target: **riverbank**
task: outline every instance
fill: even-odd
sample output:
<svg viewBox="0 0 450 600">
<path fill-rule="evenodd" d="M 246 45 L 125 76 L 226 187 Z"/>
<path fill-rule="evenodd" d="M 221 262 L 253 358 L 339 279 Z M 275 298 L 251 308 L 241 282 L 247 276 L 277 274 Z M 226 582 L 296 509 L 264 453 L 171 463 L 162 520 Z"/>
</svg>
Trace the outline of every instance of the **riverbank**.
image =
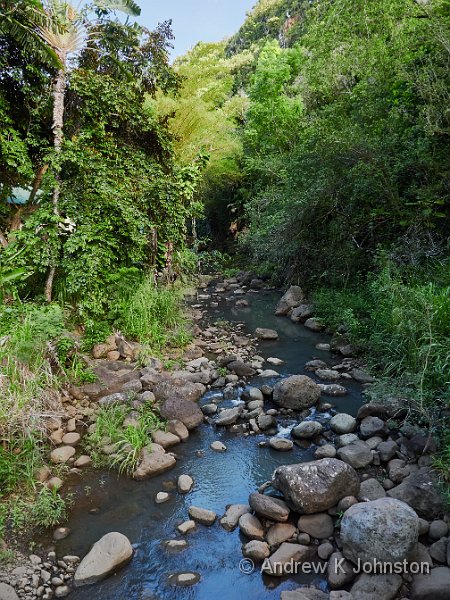
<svg viewBox="0 0 450 600">
<path fill-rule="evenodd" d="M 178 365 L 168 374 L 159 362 L 138 370 L 122 387 L 133 382 L 134 394 L 152 393 L 163 410 L 178 402 L 176 413 L 166 414 L 172 424 L 158 434 L 152 449 L 161 444 L 160 454 L 167 457 L 167 472 L 142 482 L 100 474 L 89 469 L 85 475 L 73 472 L 67 481 L 68 490 L 82 491 L 69 519 L 68 537 L 58 542 L 46 537 L 42 541 L 42 552 L 52 551 L 55 543 L 58 557 L 77 554 L 82 557 L 94 542 L 110 531 L 123 531 L 133 543 L 134 561 L 114 579 L 72 592 L 73 598 L 120 598 L 134 590 L 137 598 L 153 589 L 161 598 L 171 593 L 172 585 L 189 582 L 196 585 L 196 597 L 207 597 L 218 584 L 224 587 L 224 597 L 235 598 L 276 588 L 275 593 L 318 581 L 304 576 L 276 578 L 238 572 L 242 541 L 244 554 L 258 565 L 258 557 L 268 552 L 282 554 L 286 565 L 290 560 L 285 550 L 317 554 L 322 562 L 343 549 L 335 528 L 341 524 L 343 510 L 360 500 L 375 502 L 374 496 L 394 499 L 392 490 L 413 482 L 417 472 L 430 466 L 429 454 L 421 458 L 421 432 L 394 427 L 395 407 L 370 405 L 362 408 L 361 385 L 370 387 L 372 380 L 354 358 L 329 354 L 329 336 L 314 331 L 321 326 L 311 320 L 306 327 L 299 321 L 313 318 L 305 308 L 290 306 L 297 314 L 275 317 L 273 313 L 278 296 L 264 290 L 266 286 L 262 280 L 244 282 L 231 279 L 200 290 L 193 307 L 196 323 L 193 342 Z M 271 497 L 257 495 L 247 504 L 249 494 L 256 491 L 278 469 L 290 464 L 301 464 L 316 459 L 343 464 L 345 477 L 357 470 L 359 482 L 345 480 L 345 496 L 329 498 L 329 508 L 314 506 L 315 523 L 305 525 L 304 510 L 292 504 L 291 493 L 278 487 L 289 504 L 274 503 L 283 514 L 277 522 Z M 221 527 L 216 524 L 207 530 L 191 506 L 222 514 L 228 504 L 242 504 L 239 510 L 229 509 Z M 438 566 L 446 534 L 434 542 L 422 521 L 420 541 Z M 126 389 L 119 392 L 104 388 L 102 400 L 127 402 Z M 138 479 L 152 475 L 151 453 L 136 469 Z M 191 476 L 194 486 L 183 495 L 178 489 L 180 475 Z M 172 539 L 172 546 L 185 548 L 180 556 L 165 552 L 161 562 L 161 548 Z M 218 570 L 210 548 L 225 550 Z M 429 522 L 438 516 L 437 504 L 426 514 Z M 443 533 L 444 524 L 433 524 L 432 533 Z M 350 588 L 350 575 L 336 586 Z M 153 504 L 159 492 L 168 503 Z M 409 582 L 403 579 L 397 591 L 403 593 Z M 326 577 L 321 577 L 319 587 L 326 591 Z M 223 525 L 235 531 L 225 535 Z M 72 572 L 63 584 L 70 586 Z M 43 587 L 45 598 L 52 586 Z M 22 597 L 34 597 L 31 589 Z M 188 528 L 194 530 L 185 535 L 180 533 Z M 176 597 L 184 597 L 180 586 Z M 305 304 L 295 296 L 293 303 Z M 199 404 L 186 399 L 190 394 Z M 97 421 L 84 423 L 87 429 Z M 305 405 L 295 404 L 302 397 Z M 180 573 L 180 564 L 188 569 Z"/>
</svg>

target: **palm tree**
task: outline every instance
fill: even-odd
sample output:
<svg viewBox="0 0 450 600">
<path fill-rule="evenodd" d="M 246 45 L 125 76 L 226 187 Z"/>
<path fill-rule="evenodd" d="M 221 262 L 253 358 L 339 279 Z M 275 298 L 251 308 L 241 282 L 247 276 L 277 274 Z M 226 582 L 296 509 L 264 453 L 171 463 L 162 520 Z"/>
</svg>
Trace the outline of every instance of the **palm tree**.
<svg viewBox="0 0 450 600">
<path fill-rule="evenodd" d="M 53 87 L 53 144 L 55 156 L 54 163 L 54 174 L 55 180 L 52 197 L 53 211 L 57 221 L 59 218 L 59 202 L 61 187 L 59 162 L 63 140 L 64 112 L 65 95 L 67 82 L 68 58 L 83 49 L 91 36 L 90 28 L 92 22 L 87 11 L 74 6 L 69 2 L 62 0 L 45 0 L 43 4 L 44 10 L 44 19 L 37 27 L 38 35 L 56 54 L 59 64 Z M 109 12 L 118 10 L 127 14 L 136 16 L 140 15 L 140 7 L 132 0 L 98 0 L 93 7 L 99 11 Z M 49 303 L 52 298 L 53 283 L 56 270 L 56 261 L 50 267 L 45 286 L 45 298 Z"/>
</svg>

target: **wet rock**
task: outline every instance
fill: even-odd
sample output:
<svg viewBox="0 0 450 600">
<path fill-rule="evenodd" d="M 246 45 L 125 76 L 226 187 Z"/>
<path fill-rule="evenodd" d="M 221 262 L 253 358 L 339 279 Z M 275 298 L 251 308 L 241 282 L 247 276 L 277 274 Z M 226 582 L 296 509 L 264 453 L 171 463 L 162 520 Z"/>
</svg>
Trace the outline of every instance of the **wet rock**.
<svg viewBox="0 0 450 600">
<path fill-rule="evenodd" d="M 172 455 L 154 451 L 150 452 L 148 448 L 143 448 L 140 462 L 132 477 L 137 480 L 141 480 L 155 476 L 165 472 L 169 470 L 175 466 L 176 460 Z"/>
<path fill-rule="evenodd" d="M 179 397 L 181 398 L 170 398 L 164 402 L 160 410 L 160 413 L 162 417 L 168 420 L 176 419 L 182 422 L 188 430 L 196 429 L 203 421 L 203 414 L 198 405 L 191 400 Z"/>
<path fill-rule="evenodd" d="M 450 600 L 450 569 L 446 567 L 438 567 L 430 570 L 429 574 L 420 574 L 414 575 L 411 587 L 411 600 Z"/>
<path fill-rule="evenodd" d="M 188 533 L 192 531 L 196 528 L 196 524 L 194 520 L 188 520 L 184 522 L 177 526 L 177 530 L 183 535 Z"/>
<path fill-rule="evenodd" d="M 278 372 L 270 369 L 265 369 L 259 373 L 259 377 L 264 378 L 270 378 L 279 377 L 280 375 Z"/>
<path fill-rule="evenodd" d="M 325 539 L 333 535 L 334 531 L 334 526 L 332 518 L 327 513 L 318 513 L 320 514 L 302 515 L 298 521 L 298 527 L 299 531 L 307 533 L 312 537 L 318 539 Z"/>
<path fill-rule="evenodd" d="M 185 494 L 190 492 L 192 489 L 194 485 L 194 480 L 189 475 L 183 474 L 178 477 L 177 486 L 179 493 Z"/>
<path fill-rule="evenodd" d="M 275 576 L 282 576 L 292 568 L 292 562 L 303 562 L 308 560 L 313 556 L 314 551 L 311 547 L 298 544 L 294 544 L 287 542 L 283 542 L 275 553 L 271 555 L 269 559 L 265 562 L 261 570 L 264 574 Z"/>
<path fill-rule="evenodd" d="M 321 434 L 323 430 L 322 424 L 316 421 L 304 421 L 292 429 L 291 434 L 294 438 L 301 439 L 311 439 Z"/>
<path fill-rule="evenodd" d="M 304 326 L 308 329 L 315 332 L 319 332 L 323 330 L 325 328 L 324 327 L 321 322 L 316 319 L 317 318 L 311 317 L 313 318 L 309 318 L 304 322 Z"/>
<path fill-rule="evenodd" d="M 69 536 L 71 530 L 67 527 L 58 527 L 53 533 L 53 539 L 59 541 L 57 540 L 62 540 Z"/>
<path fill-rule="evenodd" d="M 296 534 L 297 530 L 295 526 L 289 523 L 277 523 L 271 526 L 267 532 L 266 537 L 267 542 L 271 547 L 276 546 L 292 538 Z"/>
<path fill-rule="evenodd" d="M 172 433 L 160 430 L 156 430 L 151 433 L 151 437 L 154 443 L 158 444 L 165 449 L 180 443 L 180 438 Z"/>
<path fill-rule="evenodd" d="M 252 539 L 263 541 L 264 539 L 264 529 L 259 519 L 255 516 L 249 513 L 245 513 L 240 517 L 239 521 L 239 525 L 240 529 L 245 536 Z"/>
<path fill-rule="evenodd" d="M 321 360 L 316 359 L 310 361 L 305 364 L 305 370 L 308 371 L 314 372 L 320 369 L 324 370 L 327 369 L 327 363 Z"/>
<path fill-rule="evenodd" d="M 90 551 L 83 559 L 77 569 L 74 576 L 74 585 L 78 587 L 97 582 L 105 578 L 119 569 L 130 561 L 133 555 L 133 550 L 130 541 L 123 534 L 116 532 L 105 534 L 100 540 L 96 542 Z"/>
<path fill-rule="evenodd" d="M 153 388 L 153 392 L 157 401 L 161 403 L 165 403 L 169 401 L 176 401 L 181 398 L 193 402 L 197 402 L 200 398 L 205 388 L 198 384 L 181 379 L 175 379 L 173 378 L 159 383 Z M 176 418 L 176 416 L 172 417 L 165 417 L 169 419 Z M 183 423 L 185 423 L 183 419 L 179 418 Z"/>
<path fill-rule="evenodd" d="M 61 464 L 65 463 L 74 456 L 76 451 L 74 447 L 70 446 L 62 446 L 55 449 L 51 452 L 50 457 L 52 462 L 56 464 Z"/>
<path fill-rule="evenodd" d="M 160 504 L 164 503 L 168 501 L 170 497 L 168 493 L 166 492 L 158 492 L 155 498 L 155 500 L 156 504 Z"/>
<path fill-rule="evenodd" d="M 185 549 L 188 545 L 188 543 L 186 540 L 182 539 L 183 540 L 167 540 L 164 544 L 168 549 L 175 550 L 181 550 Z"/>
<path fill-rule="evenodd" d="M 270 556 L 270 550 L 268 544 L 265 542 L 257 540 L 252 540 L 242 547 L 243 556 L 252 560 L 256 562 L 261 562 Z"/>
<path fill-rule="evenodd" d="M 339 380 L 341 376 L 339 372 L 331 369 L 319 369 L 315 372 L 317 377 L 323 381 L 337 381 Z"/>
<path fill-rule="evenodd" d="M 259 428 L 263 431 L 276 427 L 277 421 L 276 423 L 276 419 L 272 416 L 265 414 L 267 415 L 259 415 L 257 418 L 257 424 Z"/>
<path fill-rule="evenodd" d="M 312 317 L 314 313 L 313 305 L 309 304 L 302 304 L 292 310 L 290 317 L 292 322 L 297 323 L 301 322 L 305 322 L 307 319 Z"/>
<path fill-rule="evenodd" d="M 219 441 L 215 441 L 211 443 L 210 448 L 215 451 L 218 452 L 225 452 L 227 449 L 226 445 Z"/>
<path fill-rule="evenodd" d="M 388 496 L 402 501 L 409 505 L 416 511 L 419 516 L 429 520 L 434 519 L 438 516 L 443 513 L 443 499 L 439 492 L 438 481 L 435 473 L 427 466 L 408 476 L 397 486 L 387 492 Z"/>
<path fill-rule="evenodd" d="M 269 357 L 266 362 L 275 366 L 280 366 L 285 363 L 284 362 L 283 360 L 275 357 Z"/>
<path fill-rule="evenodd" d="M 274 387 L 273 394 L 273 399 L 275 403 L 284 408 L 291 408 L 297 410 L 301 410 L 309 408 L 317 403 L 320 397 L 321 392 L 319 386 L 309 377 L 302 375 L 294 375 L 277 383 Z"/>
<path fill-rule="evenodd" d="M 348 394 L 348 390 L 344 386 L 336 384 L 331 384 L 327 385 L 323 384 L 319 384 L 322 393 L 326 396 L 335 397 L 339 397 L 344 396 Z"/>
<path fill-rule="evenodd" d="M 332 458 L 327 458 L 315 461 L 278 467 L 273 474 L 272 485 L 282 493 L 286 501 L 293 509 L 301 514 L 312 514 L 325 511 L 334 506 L 344 497 L 350 495 L 358 495 L 360 487 L 359 477 L 353 468 L 342 461 Z"/>
<path fill-rule="evenodd" d="M 55 597 L 57 598 L 61 598 L 65 597 L 69 595 L 71 590 L 70 589 L 67 585 L 59 585 L 59 586 L 55 588 Z"/>
<path fill-rule="evenodd" d="M 366 480 L 361 483 L 359 498 L 360 501 L 370 501 L 379 499 L 386 496 L 386 493 L 382 485 L 375 479 L 371 478 Z"/>
<path fill-rule="evenodd" d="M 346 434 L 350 433 L 354 431 L 357 423 L 355 418 L 350 415 L 343 413 L 339 413 L 333 417 L 330 421 L 330 426 L 332 430 L 336 433 L 341 434 Z"/>
<path fill-rule="evenodd" d="M 207 403 L 209 404 L 204 404 L 201 408 L 202 412 L 206 415 L 208 416 L 216 414 L 218 411 L 218 407 L 216 404 L 212 403 Z"/>
<path fill-rule="evenodd" d="M 375 575 L 361 574 L 351 588 L 351 593 L 354 598 L 358 600 L 393 600 L 396 596 L 402 584 L 402 579 L 400 575 L 387 573 L 389 574 L 373 574 Z"/>
<path fill-rule="evenodd" d="M 194 585 L 199 582 L 201 577 L 199 573 L 191 572 L 184 573 L 174 574 L 170 577 L 170 582 L 175 585 L 182 587 L 189 587 Z"/>
<path fill-rule="evenodd" d="M 300 304 L 304 303 L 305 297 L 302 289 L 298 286 L 291 286 L 285 293 L 279 301 L 275 310 L 275 314 L 280 316 L 283 315 L 287 315 L 291 309 L 298 307 Z"/>
<path fill-rule="evenodd" d="M 269 446 L 273 449 L 279 451 L 287 451 L 292 450 L 293 446 L 293 442 L 290 440 L 285 438 L 277 437 L 272 437 L 269 441 Z"/>
<path fill-rule="evenodd" d="M 362 384 L 365 384 L 372 383 L 375 381 L 374 377 L 373 377 L 364 371 L 360 369 L 355 368 L 350 371 L 350 374 L 354 380 Z"/>
<path fill-rule="evenodd" d="M 277 331 L 272 329 L 262 328 L 257 328 L 255 331 L 255 335 L 258 339 L 263 340 L 274 340 L 278 339 L 279 335 Z"/>
<path fill-rule="evenodd" d="M 246 504 L 233 504 L 228 506 L 225 513 L 221 519 L 220 518 L 220 523 L 223 528 L 228 531 L 233 531 L 237 526 L 240 518 L 243 514 L 251 512 L 250 506 Z"/>
<path fill-rule="evenodd" d="M 337 456 L 342 460 L 347 463 L 355 469 L 363 468 L 371 464 L 373 460 L 373 456 L 369 446 L 364 442 L 359 440 L 341 448 L 337 452 Z"/>
<path fill-rule="evenodd" d="M 256 370 L 245 362 L 238 360 L 230 362 L 226 365 L 229 370 L 234 372 L 238 377 L 251 377 L 256 374 Z"/>
<path fill-rule="evenodd" d="M 254 492 L 249 497 L 249 503 L 251 508 L 259 515 L 276 522 L 286 522 L 289 517 L 290 510 L 286 503 L 282 500 Z"/>
<path fill-rule="evenodd" d="M 243 406 L 236 406 L 236 407 L 228 409 L 221 411 L 218 417 L 215 421 L 215 425 L 218 427 L 222 426 L 226 426 L 234 424 L 239 418 L 243 410 Z"/>
<path fill-rule="evenodd" d="M 341 525 L 341 539 L 343 546 L 343 554 L 357 565 L 359 559 L 364 562 L 370 562 L 377 560 L 384 562 L 401 562 L 409 557 L 416 547 L 419 533 L 419 524 L 418 517 L 412 508 L 401 502 L 388 498 L 382 498 L 374 501 L 356 504 L 349 508 L 344 515 Z"/>
<path fill-rule="evenodd" d="M 189 516 L 195 521 L 199 523 L 207 526 L 211 526 L 215 521 L 217 517 L 216 513 L 210 510 L 194 506 L 189 507 Z"/>
</svg>

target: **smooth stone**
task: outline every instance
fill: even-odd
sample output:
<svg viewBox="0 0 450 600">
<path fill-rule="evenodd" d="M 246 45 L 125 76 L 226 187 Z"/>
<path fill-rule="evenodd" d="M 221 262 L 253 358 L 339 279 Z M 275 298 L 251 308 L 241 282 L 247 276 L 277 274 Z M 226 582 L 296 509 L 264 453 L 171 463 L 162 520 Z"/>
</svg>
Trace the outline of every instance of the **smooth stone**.
<svg viewBox="0 0 450 600">
<path fill-rule="evenodd" d="M 194 520 L 188 520 L 184 522 L 177 526 L 177 530 L 182 534 L 186 534 L 190 532 L 196 528 L 196 524 Z"/>
<path fill-rule="evenodd" d="M 51 453 L 50 457 L 52 462 L 56 464 L 61 464 L 65 463 L 74 456 L 76 451 L 74 447 L 70 446 L 61 446 L 61 447 L 54 449 Z"/>
<path fill-rule="evenodd" d="M 19 600 L 19 597 L 13 587 L 5 583 L 0 583 L 0 600 Z"/>
<path fill-rule="evenodd" d="M 298 527 L 299 531 L 307 533 L 312 537 L 318 539 L 325 539 L 331 537 L 334 532 L 334 526 L 332 518 L 327 513 L 318 513 L 320 514 L 302 515 L 298 521 Z"/>
<path fill-rule="evenodd" d="M 233 408 L 223 410 L 215 421 L 215 424 L 217 427 L 222 426 L 226 426 L 234 424 L 239 418 L 243 410 L 243 406 L 238 406 Z"/>
<path fill-rule="evenodd" d="M 67 527 L 58 527 L 53 533 L 53 539 L 58 541 L 67 538 L 69 535 L 71 530 Z"/>
<path fill-rule="evenodd" d="M 336 456 L 337 452 L 336 448 L 330 444 L 326 444 L 318 447 L 315 452 L 315 458 L 317 459 L 328 458 L 333 458 Z"/>
<path fill-rule="evenodd" d="M 160 504 L 164 503 L 169 500 L 170 497 L 168 493 L 166 492 L 158 492 L 155 498 L 155 502 L 156 504 Z"/>
<path fill-rule="evenodd" d="M 274 340 L 278 339 L 279 335 L 277 331 L 272 329 L 261 328 L 257 328 L 255 331 L 255 335 L 258 339 L 263 340 Z"/>
<path fill-rule="evenodd" d="M 159 430 L 151 432 L 151 435 L 153 442 L 161 446 L 165 449 L 177 444 L 180 443 L 180 438 L 172 433 Z"/>
<path fill-rule="evenodd" d="M 94 583 L 103 579 L 116 571 L 131 560 L 133 553 L 133 549 L 129 540 L 123 534 L 116 532 L 112 532 L 107 534 L 97 541 L 89 552 L 83 559 L 77 569 L 74 576 L 74 585 L 78 587 Z"/>
<path fill-rule="evenodd" d="M 414 575 L 411 587 L 411 600 L 450 600 L 450 568 L 444 567 L 438 567 L 433 569 L 427 574 L 426 573 Z"/>
<path fill-rule="evenodd" d="M 228 506 L 223 516 L 220 520 L 220 523 L 223 528 L 228 531 L 233 531 L 237 527 L 240 517 L 244 514 L 250 512 L 250 506 L 247 504 L 233 504 Z"/>
<path fill-rule="evenodd" d="M 201 577 L 199 573 L 191 572 L 187 572 L 185 573 L 181 573 L 174 576 L 170 578 L 172 584 L 184 587 L 189 587 L 194 585 L 199 582 Z"/>
<path fill-rule="evenodd" d="M 291 430 L 292 437 L 299 439 L 311 439 L 322 433 L 323 429 L 322 424 L 316 421 L 303 421 L 298 425 Z"/>
<path fill-rule="evenodd" d="M 320 559 L 324 560 L 328 560 L 328 559 L 331 555 L 333 553 L 334 549 L 333 545 L 329 542 L 325 542 L 321 544 L 320 544 L 317 550 L 318 555 Z"/>
<path fill-rule="evenodd" d="M 350 415 L 343 413 L 341 413 L 334 416 L 330 421 L 330 426 L 332 430 L 336 433 L 341 434 L 347 434 L 353 432 L 356 428 L 357 422 L 355 418 Z"/>
<path fill-rule="evenodd" d="M 400 575 L 387 573 L 388 574 L 375 574 L 371 575 L 367 574 L 362 574 L 355 582 L 351 588 L 351 595 L 358 600 L 393 600 L 396 596 L 402 584 L 402 579 Z"/>
<path fill-rule="evenodd" d="M 217 452 L 225 452 L 227 449 L 226 445 L 219 441 L 214 441 L 210 446 L 211 449 Z"/>
<path fill-rule="evenodd" d="M 363 468 L 369 465 L 373 462 L 373 456 L 371 450 L 365 442 L 360 440 L 341 448 L 337 451 L 337 457 L 347 463 L 355 469 Z"/>
<path fill-rule="evenodd" d="M 297 531 L 296 527 L 289 523 L 276 523 L 269 528 L 266 535 L 266 540 L 270 547 L 277 546 L 282 543 L 293 538 Z"/>
<path fill-rule="evenodd" d="M 245 513 L 240 517 L 239 521 L 239 525 L 240 529 L 244 535 L 250 539 L 253 539 L 263 541 L 264 539 L 264 529 L 259 519 L 255 516 L 249 513 Z"/>
<path fill-rule="evenodd" d="M 272 449 L 279 451 L 287 451 L 292 450 L 293 446 L 293 441 L 285 438 L 275 437 L 274 437 L 269 440 L 269 444 Z"/>
<path fill-rule="evenodd" d="M 167 471 L 174 467 L 176 463 L 176 459 L 171 454 L 167 454 L 159 451 L 155 451 L 155 444 L 152 445 L 153 452 L 150 452 L 148 448 L 144 448 L 142 452 L 140 464 L 133 474 L 133 478 L 137 480 L 141 480 L 158 475 Z"/>
<path fill-rule="evenodd" d="M 177 486 L 179 493 L 184 494 L 185 494 L 189 493 L 192 489 L 194 484 L 194 480 L 189 475 L 183 474 L 181 475 L 180 475 L 177 482 Z"/>
<path fill-rule="evenodd" d="M 430 538 L 437 540 L 447 536 L 449 531 L 448 525 L 445 521 L 441 520 L 435 520 L 430 523 L 429 528 L 429 534 Z"/>
<path fill-rule="evenodd" d="M 74 466 L 77 468 L 82 468 L 86 467 L 90 465 L 92 461 L 91 457 L 87 455 L 82 455 L 74 462 Z"/>
<path fill-rule="evenodd" d="M 210 510 L 194 506 L 190 506 L 188 512 L 190 517 L 195 521 L 201 524 L 208 526 L 212 525 L 215 521 L 217 517 L 216 513 Z"/>
<path fill-rule="evenodd" d="M 280 546 L 270 557 L 264 564 L 261 570 L 262 573 L 269 574 L 273 576 L 283 576 L 288 568 L 291 568 L 293 562 L 303 562 L 311 558 L 314 552 L 314 551 L 311 547 L 287 542 L 283 542 Z"/>
<path fill-rule="evenodd" d="M 385 490 L 381 484 L 375 479 L 371 478 L 366 480 L 361 483 L 359 498 L 360 501 L 370 501 L 379 499 L 386 496 Z"/>
<path fill-rule="evenodd" d="M 270 556 L 270 550 L 268 545 L 266 542 L 257 540 L 252 540 L 244 545 L 242 549 L 243 556 L 252 560 L 256 562 L 261 562 Z"/>
<path fill-rule="evenodd" d="M 81 438 L 80 434 L 79 434 L 75 432 L 71 432 L 66 434 L 65 434 L 62 439 L 62 443 L 69 446 L 75 446 L 79 443 Z"/>
<path fill-rule="evenodd" d="M 282 500 L 254 492 L 249 497 L 249 503 L 251 508 L 258 514 L 268 519 L 278 522 L 286 522 L 289 517 L 290 510 L 286 503 Z"/>
</svg>

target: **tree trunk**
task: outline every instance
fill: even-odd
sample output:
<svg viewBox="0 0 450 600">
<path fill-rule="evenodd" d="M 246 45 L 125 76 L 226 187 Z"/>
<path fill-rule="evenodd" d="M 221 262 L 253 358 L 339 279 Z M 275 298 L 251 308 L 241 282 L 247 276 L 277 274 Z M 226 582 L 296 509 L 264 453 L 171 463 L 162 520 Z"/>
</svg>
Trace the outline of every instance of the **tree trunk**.
<svg viewBox="0 0 450 600">
<path fill-rule="evenodd" d="M 55 161 L 56 165 L 55 172 L 55 183 L 52 197 L 53 211 L 56 217 L 59 217 L 59 202 L 61 185 L 60 180 L 60 163 L 59 161 L 63 139 L 64 109 L 64 105 L 66 86 L 66 77 L 65 68 L 61 68 L 58 73 L 54 83 L 53 92 L 53 141 L 55 153 Z M 50 267 L 45 286 L 45 297 L 47 302 L 51 302 L 52 298 L 53 285 L 56 268 L 56 258 L 54 262 Z M 66 59 L 65 54 L 60 57 L 62 65 L 65 65 Z"/>
</svg>

